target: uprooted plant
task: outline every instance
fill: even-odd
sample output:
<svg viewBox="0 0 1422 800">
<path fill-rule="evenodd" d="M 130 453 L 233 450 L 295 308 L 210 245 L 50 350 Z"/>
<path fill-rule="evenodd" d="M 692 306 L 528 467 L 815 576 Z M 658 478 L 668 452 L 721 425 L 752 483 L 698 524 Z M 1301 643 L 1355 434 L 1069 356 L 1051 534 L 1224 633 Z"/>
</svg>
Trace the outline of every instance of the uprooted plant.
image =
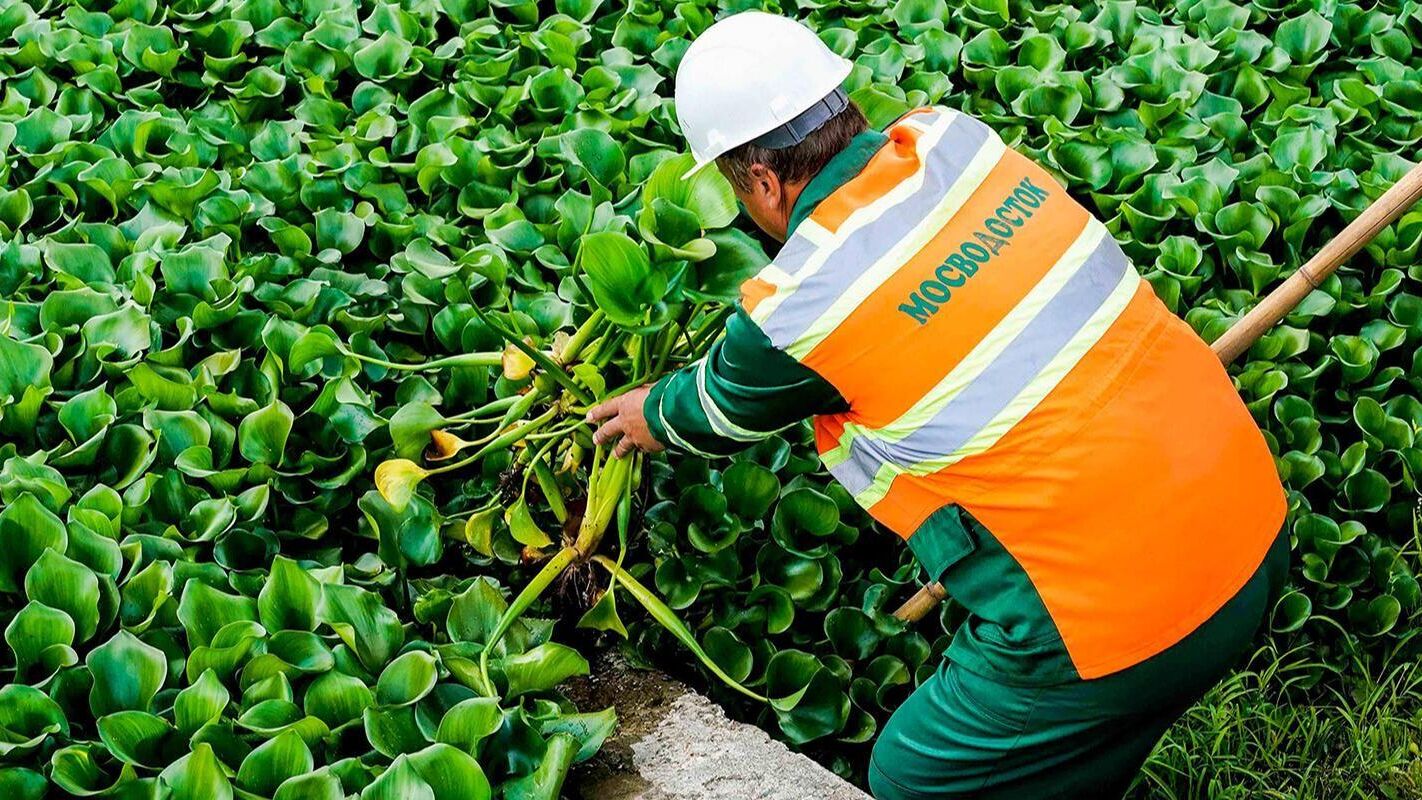
<svg viewBox="0 0 1422 800">
<path fill-rule="evenodd" d="M 508 392 L 480 407 L 443 420 L 431 412 L 424 467 L 412 458 L 388 459 L 376 468 L 375 481 L 380 494 L 397 514 L 405 513 L 425 480 L 474 468 L 493 459 L 506 459 L 500 490 L 477 507 L 453 514 L 464 522 L 445 531 L 485 556 L 494 556 L 493 515 L 501 513 L 524 561 L 543 566 L 509 605 L 480 657 L 480 681 L 486 695 L 498 693 L 488 671 L 488 656 L 513 624 L 567 571 L 600 567 L 608 582 L 579 624 L 626 633 L 616 611 L 616 593 L 620 586 L 728 685 L 753 699 L 765 699 L 723 672 L 669 607 L 622 566 L 632 523 L 634 495 L 641 482 L 641 456 L 612 457 L 607 447 L 594 445 L 584 415 L 593 403 L 649 382 L 706 354 L 728 312 L 717 300 L 766 260 L 759 246 L 741 232 L 724 229 L 737 215 L 729 184 L 712 169 L 686 182 L 677 178 L 691 162 L 685 155 L 662 161 L 644 185 L 636 227 L 652 252 L 622 231 L 634 223 L 604 199 L 593 211 L 566 278 L 594 307 L 574 333 L 535 338 L 517 311 L 472 307 L 473 315 L 503 343 L 503 349 L 413 364 L 400 364 L 361 355 L 333 339 L 327 349 L 388 368 L 426 371 L 473 365 L 500 365 Z M 617 561 L 598 553 L 604 537 L 615 522 L 619 537 Z M 549 535 L 533 510 L 543 508 L 557 525 L 557 534 Z"/>
</svg>

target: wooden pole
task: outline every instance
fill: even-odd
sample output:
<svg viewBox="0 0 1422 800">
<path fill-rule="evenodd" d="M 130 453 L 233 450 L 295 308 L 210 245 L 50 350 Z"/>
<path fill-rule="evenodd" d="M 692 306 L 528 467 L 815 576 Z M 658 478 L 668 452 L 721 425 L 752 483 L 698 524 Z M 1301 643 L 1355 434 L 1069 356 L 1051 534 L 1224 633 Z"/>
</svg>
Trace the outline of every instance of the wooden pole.
<svg viewBox="0 0 1422 800">
<path fill-rule="evenodd" d="M 1211 347 L 1224 364 L 1229 364 L 1296 307 L 1308 294 L 1370 242 L 1384 229 L 1398 219 L 1422 198 L 1422 163 L 1419 163 L 1368 207 L 1315 255 L 1226 331 Z M 946 596 L 946 590 L 936 582 L 923 587 L 893 613 L 897 618 L 913 623 L 928 615 Z"/>
</svg>

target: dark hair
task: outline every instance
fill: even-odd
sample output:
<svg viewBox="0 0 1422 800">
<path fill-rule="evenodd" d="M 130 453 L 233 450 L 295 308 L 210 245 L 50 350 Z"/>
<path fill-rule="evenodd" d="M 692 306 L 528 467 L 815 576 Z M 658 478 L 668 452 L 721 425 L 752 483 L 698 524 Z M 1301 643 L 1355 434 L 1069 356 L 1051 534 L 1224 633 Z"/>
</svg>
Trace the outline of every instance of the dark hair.
<svg viewBox="0 0 1422 800">
<path fill-rule="evenodd" d="M 813 177 L 836 155 L 848 146 L 852 139 L 867 130 L 868 122 L 859 108 L 851 101 L 843 110 L 812 132 L 801 143 L 782 149 L 770 149 L 751 143 L 741 145 L 720 156 L 716 161 L 718 168 L 737 189 L 746 190 L 751 186 L 750 170 L 754 164 L 762 164 L 774 172 L 784 183 L 793 183 Z"/>
</svg>

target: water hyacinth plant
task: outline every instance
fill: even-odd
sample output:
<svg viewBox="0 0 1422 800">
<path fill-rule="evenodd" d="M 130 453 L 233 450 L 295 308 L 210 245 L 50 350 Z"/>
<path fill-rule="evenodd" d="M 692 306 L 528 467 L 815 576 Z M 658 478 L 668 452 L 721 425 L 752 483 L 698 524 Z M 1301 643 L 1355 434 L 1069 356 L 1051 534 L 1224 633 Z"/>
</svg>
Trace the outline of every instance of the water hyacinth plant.
<svg viewBox="0 0 1422 800">
<path fill-rule="evenodd" d="M 223 0 L 209 3 L 0 1 L 0 796 L 557 798 L 571 763 L 591 757 L 616 723 L 609 710 L 575 708 L 557 687 L 588 669 L 587 645 L 617 642 L 704 685 L 738 712 L 851 774 L 882 721 L 935 666 L 961 608 L 910 629 L 887 612 L 919 585 L 915 567 L 821 470 L 804 428 L 791 428 L 731 459 L 610 458 L 581 420 L 589 405 L 699 359 L 719 333 L 739 283 L 768 260 L 714 169 L 687 182 L 668 81 L 689 41 L 719 14 L 754 6 L 800 15 L 856 66 L 845 87 L 878 126 L 921 104 L 946 104 L 978 115 L 1051 170 L 1105 221 L 1166 302 L 1209 340 L 1408 168 L 1422 139 L 1422 10 L 1414 0 L 1360 4 L 1297 0 L 1054 3 L 995 0 L 855 0 L 832 4 L 474 0 Z M 1275 450 L 1290 496 L 1297 575 L 1273 617 L 1274 634 L 1323 663 L 1358 658 L 1401 642 L 1422 598 L 1415 575 L 1422 214 L 1412 212 L 1318 290 L 1238 366 L 1236 382 Z"/>
</svg>

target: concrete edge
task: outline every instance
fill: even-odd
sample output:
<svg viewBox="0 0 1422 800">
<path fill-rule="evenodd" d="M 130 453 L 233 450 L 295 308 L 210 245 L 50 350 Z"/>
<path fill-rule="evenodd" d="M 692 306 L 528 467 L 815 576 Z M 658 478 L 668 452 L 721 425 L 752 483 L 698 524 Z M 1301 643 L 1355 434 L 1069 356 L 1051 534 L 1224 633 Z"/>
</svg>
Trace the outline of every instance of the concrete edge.
<svg viewBox="0 0 1422 800">
<path fill-rule="evenodd" d="M 603 654 L 595 660 L 590 677 L 571 682 L 566 691 L 582 710 L 596 710 L 612 705 L 618 713 L 618 727 L 595 758 L 574 768 L 565 787 L 572 795 L 587 800 L 871 800 L 868 795 L 804 755 L 793 752 L 758 727 L 730 720 L 719 706 L 682 683 L 656 671 L 635 669 L 616 654 Z"/>
</svg>

